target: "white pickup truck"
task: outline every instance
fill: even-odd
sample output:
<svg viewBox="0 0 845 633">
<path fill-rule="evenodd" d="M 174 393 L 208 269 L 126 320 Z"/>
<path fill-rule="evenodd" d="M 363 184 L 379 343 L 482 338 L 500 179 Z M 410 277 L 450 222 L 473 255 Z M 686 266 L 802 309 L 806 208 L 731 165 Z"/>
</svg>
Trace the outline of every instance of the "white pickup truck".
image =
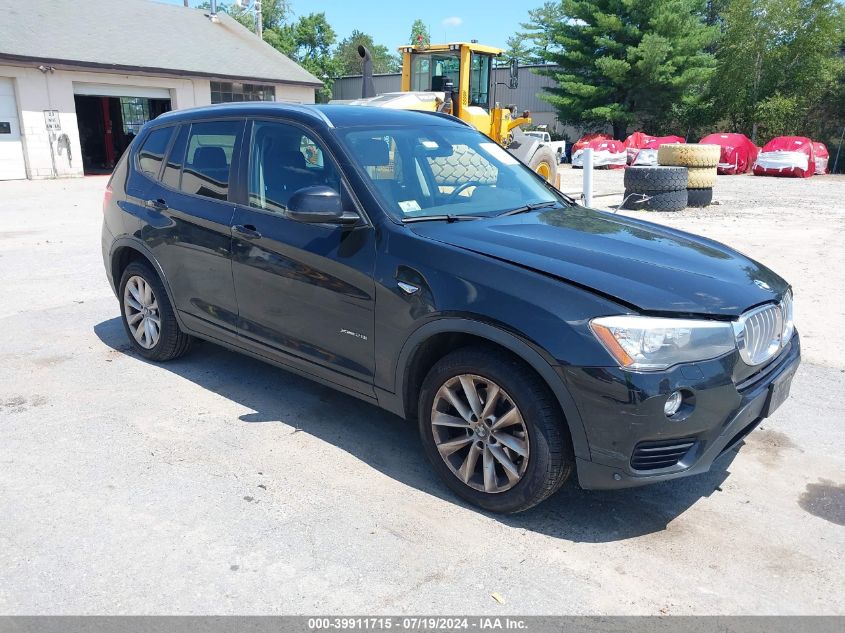
<svg viewBox="0 0 845 633">
<path fill-rule="evenodd" d="M 549 133 L 541 130 L 524 131 L 523 134 L 539 139 L 542 144 L 551 147 L 555 152 L 559 163 L 563 161 L 564 159 L 566 147 L 566 141 L 552 141 Z"/>
</svg>

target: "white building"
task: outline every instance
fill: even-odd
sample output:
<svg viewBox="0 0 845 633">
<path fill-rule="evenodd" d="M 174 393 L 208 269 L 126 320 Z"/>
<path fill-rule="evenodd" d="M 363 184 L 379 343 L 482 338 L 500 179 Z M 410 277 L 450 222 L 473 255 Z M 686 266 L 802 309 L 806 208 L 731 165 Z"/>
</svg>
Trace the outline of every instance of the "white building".
<svg viewBox="0 0 845 633">
<path fill-rule="evenodd" d="M 5 4 L 0 25 L 0 179 L 69 177 L 92 173 L 108 173 L 142 124 L 164 111 L 228 101 L 263 100 L 311 103 L 322 82 L 223 13 L 213 20 L 208 11 L 142 0 L 29 0 Z"/>
</svg>

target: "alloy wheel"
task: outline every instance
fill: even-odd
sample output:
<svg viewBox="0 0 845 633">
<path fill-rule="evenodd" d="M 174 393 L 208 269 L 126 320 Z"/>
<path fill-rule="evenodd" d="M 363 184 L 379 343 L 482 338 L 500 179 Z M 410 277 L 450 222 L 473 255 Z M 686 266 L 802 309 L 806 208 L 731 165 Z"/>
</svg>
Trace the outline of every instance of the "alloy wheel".
<svg viewBox="0 0 845 633">
<path fill-rule="evenodd" d="M 449 379 L 439 389 L 434 399 L 431 414 L 432 433 L 437 450 L 453 474 L 465 484 L 477 490 L 488 493 L 499 493 L 509 490 L 521 480 L 527 469 L 529 458 L 529 441 L 527 428 L 519 409 L 504 389 L 489 379 L 474 374 L 463 374 Z"/>
<path fill-rule="evenodd" d="M 142 277 L 135 275 L 128 279 L 125 286 L 123 296 L 123 303 L 125 318 L 131 332 L 137 343 L 145 349 L 151 349 L 158 343 L 161 333 L 161 327 L 159 307 L 151 285 Z"/>
</svg>

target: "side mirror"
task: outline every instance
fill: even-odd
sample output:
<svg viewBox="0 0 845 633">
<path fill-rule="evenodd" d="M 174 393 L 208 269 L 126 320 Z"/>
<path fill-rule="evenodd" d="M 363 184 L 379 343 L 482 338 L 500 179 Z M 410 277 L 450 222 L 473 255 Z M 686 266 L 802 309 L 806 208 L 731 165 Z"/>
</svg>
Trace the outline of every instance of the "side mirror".
<svg viewBox="0 0 845 633">
<path fill-rule="evenodd" d="M 345 225 L 355 224 L 360 218 L 356 213 L 344 213 L 341 195 L 335 190 L 326 186 L 313 186 L 300 189 L 293 193 L 289 200 L 286 214 L 290 219 L 306 223 L 321 223 Z"/>
<path fill-rule="evenodd" d="M 519 60 L 516 58 L 511 58 L 510 62 L 509 77 L 509 88 L 514 89 L 518 88 L 519 64 Z"/>
</svg>

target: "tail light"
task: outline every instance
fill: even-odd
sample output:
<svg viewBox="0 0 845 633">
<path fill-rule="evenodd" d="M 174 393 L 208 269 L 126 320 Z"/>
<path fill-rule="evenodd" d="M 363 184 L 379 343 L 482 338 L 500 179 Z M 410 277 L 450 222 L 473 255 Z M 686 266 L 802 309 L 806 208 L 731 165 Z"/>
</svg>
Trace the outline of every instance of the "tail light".
<svg viewBox="0 0 845 633">
<path fill-rule="evenodd" d="M 105 213 L 107 207 L 111 201 L 113 192 L 111 186 L 107 185 L 104 192 L 103 203 L 103 213 Z"/>
</svg>

